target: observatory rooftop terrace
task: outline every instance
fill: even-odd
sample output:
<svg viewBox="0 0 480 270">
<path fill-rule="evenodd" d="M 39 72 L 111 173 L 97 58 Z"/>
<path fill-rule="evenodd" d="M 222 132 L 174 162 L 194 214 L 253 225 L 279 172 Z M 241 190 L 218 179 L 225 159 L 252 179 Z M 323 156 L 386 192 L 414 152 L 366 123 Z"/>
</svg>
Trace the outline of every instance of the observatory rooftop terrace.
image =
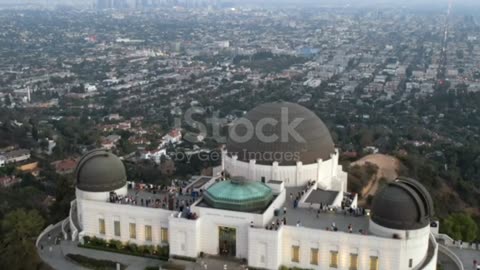
<svg viewBox="0 0 480 270">
<path fill-rule="evenodd" d="M 318 212 L 318 208 L 294 208 L 294 203 L 287 194 L 293 193 L 294 194 L 302 189 L 300 188 L 286 188 L 287 196 L 283 206 L 286 210 L 286 214 L 284 214 L 284 209 L 281 209 L 278 216 L 275 216 L 269 224 L 276 223 L 277 218 L 281 222 L 285 217 L 288 225 L 296 226 L 298 222 L 300 226 L 314 229 L 331 230 L 333 225 L 337 228 L 338 232 L 349 232 L 349 224 L 352 228 L 352 233 L 359 234 L 361 229 L 363 233 L 368 233 L 369 216 L 351 214 L 348 212 L 345 213 L 340 210 L 327 210 Z"/>
<path fill-rule="evenodd" d="M 108 202 L 113 203 L 143 207 L 165 209 L 169 209 L 169 198 L 173 200 L 173 207 L 172 211 L 179 211 L 181 206 L 185 208 L 193 203 L 197 197 L 192 196 L 191 194 L 181 193 L 179 188 L 175 190 L 157 187 L 158 186 L 140 184 L 133 187 L 129 184 L 127 196 L 111 198 Z"/>
<path fill-rule="evenodd" d="M 268 225 L 277 224 L 277 218 L 281 224 L 285 217 L 287 225 L 296 226 L 299 222 L 299 226 L 308 228 L 326 230 L 334 230 L 333 226 L 337 227 L 338 232 L 349 232 L 349 225 L 352 229 L 352 233 L 358 234 L 361 233 L 368 233 L 369 216 L 345 213 L 341 210 L 327 210 L 318 212 L 318 208 L 295 208 L 293 201 L 289 196 L 290 192 L 294 194 L 302 190 L 302 188 L 285 188 L 286 196 L 284 204 L 278 210 L 278 216 L 274 216 Z M 147 185 L 141 185 L 134 188 L 129 188 L 127 197 L 113 203 L 132 205 L 140 207 L 144 207 L 164 209 L 168 209 L 168 199 L 169 193 L 167 190 L 153 189 L 148 188 Z M 184 209 L 193 204 L 203 207 L 212 208 L 203 202 L 204 198 L 200 194 L 196 197 L 190 194 L 180 193 L 176 191 L 171 196 L 174 200 L 172 211 L 180 211 L 180 206 L 184 205 Z M 263 214 L 265 210 L 250 212 L 257 214 Z M 238 212 L 233 210 L 224 210 L 227 211 Z M 274 201 L 278 196 L 274 196 Z M 286 208 L 286 214 L 283 213 Z"/>
</svg>

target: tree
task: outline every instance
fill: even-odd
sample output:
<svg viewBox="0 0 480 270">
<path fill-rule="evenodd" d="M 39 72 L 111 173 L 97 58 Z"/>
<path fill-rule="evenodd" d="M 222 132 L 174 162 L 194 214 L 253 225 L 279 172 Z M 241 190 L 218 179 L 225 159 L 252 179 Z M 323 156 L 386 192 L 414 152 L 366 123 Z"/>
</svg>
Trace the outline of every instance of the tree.
<svg viewBox="0 0 480 270">
<path fill-rule="evenodd" d="M 39 133 L 37 127 L 34 125 L 32 125 L 31 134 L 32 134 L 32 138 L 36 141 L 38 141 L 39 137 Z"/>
<path fill-rule="evenodd" d="M 32 210 L 28 211 L 24 209 L 17 209 L 7 214 L 1 224 L 2 230 L 4 233 L 0 248 L 0 269 L 22 270 L 25 269 L 36 269 L 42 263 L 36 251 L 34 240 L 40 233 L 44 225 L 44 220 L 36 210 Z"/>
<path fill-rule="evenodd" d="M 74 199 L 75 195 L 74 194 L 74 190 L 71 183 L 67 177 L 54 174 L 55 179 L 50 179 L 56 182 L 55 189 L 55 202 L 50 206 L 50 210 L 49 223 L 55 223 L 61 220 L 66 216 L 68 216 L 69 211 L 70 207 L 70 202 Z"/>
<path fill-rule="evenodd" d="M 4 102 L 7 107 L 10 107 L 12 103 L 11 99 L 9 94 L 5 96 Z"/>
<path fill-rule="evenodd" d="M 478 229 L 477 225 L 470 215 L 463 213 L 456 213 L 447 217 L 442 223 L 441 229 L 445 233 L 451 237 L 456 240 L 461 240 L 467 242 L 471 242 L 475 240 L 477 236 Z"/>
</svg>

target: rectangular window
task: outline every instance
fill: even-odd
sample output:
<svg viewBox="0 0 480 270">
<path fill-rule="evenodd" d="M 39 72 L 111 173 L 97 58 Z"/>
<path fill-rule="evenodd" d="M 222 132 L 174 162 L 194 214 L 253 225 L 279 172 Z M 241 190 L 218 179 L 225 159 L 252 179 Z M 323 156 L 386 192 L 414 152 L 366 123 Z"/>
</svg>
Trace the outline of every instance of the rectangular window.
<svg viewBox="0 0 480 270">
<path fill-rule="evenodd" d="M 130 238 L 132 239 L 136 239 L 136 224 L 134 223 L 130 223 L 129 226 Z"/>
<path fill-rule="evenodd" d="M 318 265 L 318 256 L 319 250 L 315 248 L 311 248 L 311 253 L 310 264 L 314 265 Z"/>
<path fill-rule="evenodd" d="M 294 262 L 299 262 L 299 246 L 292 246 L 292 256 L 291 261 Z"/>
<path fill-rule="evenodd" d="M 358 254 L 352 254 L 354 253 L 350 254 L 350 270 L 357 270 L 358 268 Z"/>
<path fill-rule="evenodd" d="M 379 265 L 378 258 L 377 256 L 371 256 L 370 259 L 370 270 L 377 270 L 379 269 Z"/>
<path fill-rule="evenodd" d="M 161 242 L 164 243 L 168 243 L 169 239 L 168 238 L 168 228 L 163 228 L 162 226 L 161 231 Z"/>
<path fill-rule="evenodd" d="M 114 234 L 116 237 L 120 237 L 121 235 L 120 225 L 120 221 L 114 221 Z"/>
<path fill-rule="evenodd" d="M 101 218 L 99 220 L 99 233 L 103 235 L 105 235 L 105 219 Z"/>
<path fill-rule="evenodd" d="M 338 252 L 336 251 L 331 251 L 330 254 L 331 254 L 330 263 L 330 267 L 333 268 L 338 268 Z"/>
<path fill-rule="evenodd" d="M 145 228 L 145 240 L 148 241 L 152 241 L 152 227 L 150 225 L 146 225 Z"/>
</svg>

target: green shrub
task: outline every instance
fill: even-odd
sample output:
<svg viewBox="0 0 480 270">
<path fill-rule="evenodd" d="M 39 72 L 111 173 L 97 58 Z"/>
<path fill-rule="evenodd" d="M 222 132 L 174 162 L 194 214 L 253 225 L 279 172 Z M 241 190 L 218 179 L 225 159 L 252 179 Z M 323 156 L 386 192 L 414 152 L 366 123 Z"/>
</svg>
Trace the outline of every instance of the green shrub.
<svg viewBox="0 0 480 270">
<path fill-rule="evenodd" d="M 127 243 L 127 250 L 133 253 L 137 253 L 138 251 L 138 245 L 134 243 Z"/>
<path fill-rule="evenodd" d="M 162 269 L 171 270 L 185 270 L 186 268 L 186 266 L 172 263 L 170 262 L 169 262 L 164 265 L 162 265 Z"/>
<path fill-rule="evenodd" d="M 84 243 L 89 243 L 91 241 L 91 237 L 87 236 L 84 236 L 83 239 Z"/>
<path fill-rule="evenodd" d="M 143 252 L 150 255 L 154 255 L 155 253 L 155 247 L 151 245 L 147 246 L 145 246 L 145 252 Z"/>
<path fill-rule="evenodd" d="M 196 262 L 196 258 L 186 256 L 182 256 L 174 255 L 175 256 L 171 256 L 175 259 L 187 261 Z"/>
<path fill-rule="evenodd" d="M 137 256 L 153 258 L 166 261 L 169 259 L 169 246 L 155 246 L 151 245 L 143 246 L 138 246 L 137 244 L 128 242 L 125 245 L 121 242 L 117 240 L 111 240 L 105 245 L 101 244 L 101 241 L 90 239 L 91 240 L 87 243 L 77 245 L 80 247 L 117 253 Z"/>
<path fill-rule="evenodd" d="M 157 246 L 157 250 L 160 257 L 169 257 L 169 246 Z"/>
<path fill-rule="evenodd" d="M 94 237 L 90 239 L 89 244 L 94 245 L 92 246 L 102 247 L 106 247 L 107 245 L 107 241 L 103 239 L 95 237 Z"/>
<path fill-rule="evenodd" d="M 122 247 L 124 247 L 122 242 L 118 240 L 113 240 L 113 239 L 109 241 L 109 247 L 116 248 L 114 249 L 120 250 L 124 248 Z"/>
</svg>

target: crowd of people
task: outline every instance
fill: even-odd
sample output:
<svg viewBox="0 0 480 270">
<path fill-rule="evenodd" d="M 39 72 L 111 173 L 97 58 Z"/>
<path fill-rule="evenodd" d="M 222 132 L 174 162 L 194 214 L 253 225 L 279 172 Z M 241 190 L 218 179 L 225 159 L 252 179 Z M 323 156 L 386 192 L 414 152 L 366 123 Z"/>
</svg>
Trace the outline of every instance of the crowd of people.
<svg viewBox="0 0 480 270">
<path fill-rule="evenodd" d="M 108 202 L 112 203 L 133 205 L 145 207 L 159 208 L 182 212 L 187 217 L 193 217 L 193 215 L 190 211 L 190 206 L 195 202 L 196 198 L 195 194 L 183 193 L 181 188 L 174 185 L 170 186 L 147 184 L 139 184 L 129 183 L 128 188 L 135 191 L 127 195 L 119 195 L 115 192 L 110 192 Z M 140 194 L 142 192 L 145 194 Z"/>
<path fill-rule="evenodd" d="M 118 195 L 114 192 L 110 192 L 109 202 L 112 203 L 122 204 L 135 205 L 142 206 L 146 207 L 161 208 L 167 209 L 168 197 L 169 196 L 164 196 L 163 199 L 158 198 L 154 199 L 150 198 L 149 199 L 145 199 L 141 198 L 139 199 L 137 195 L 128 195 L 124 196 L 122 195 Z"/>
<path fill-rule="evenodd" d="M 356 195 L 355 193 L 345 192 L 344 195 L 342 202 L 342 205 L 345 207 L 351 207 L 353 203 L 354 199 Z"/>
<path fill-rule="evenodd" d="M 301 199 L 308 191 L 314 184 L 315 186 L 315 181 L 308 181 L 306 186 L 300 191 L 295 194 L 291 193 L 290 194 L 289 196 L 291 201 L 293 202 L 293 208 L 297 208 L 299 203 Z"/>
<path fill-rule="evenodd" d="M 316 206 L 312 202 L 307 209 L 314 215 L 319 219 L 321 213 L 334 212 L 338 214 L 342 214 L 352 216 L 366 216 L 366 209 L 358 207 L 356 208 L 351 207 L 353 200 L 354 194 L 346 194 L 347 198 L 342 201 L 341 207 L 333 207 L 323 202 Z M 289 195 L 289 201 L 294 209 L 299 208 L 299 203 L 303 196 L 305 196 L 315 183 L 315 181 L 309 181 L 305 187 L 301 190 L 295 193 L 291 192 Z M 283 225 L 287 225 L 286 217 L 287 209 L 286 207 L 283 207 L 283 213 L 284 217 L 273 221 L 265 227 L 268 230 L 277 230 Z M 331 231 L 337 231 L 339 230 L 334 221 L 331 226 L 327 226 L 324 230 Z M 344 230 L 349 233 L 354 233 L 354 228 L 352 224 L 349 224 Z M 359 228 L 358 233 L 366 235 L 367 231 Z M 302 221 L 298 220 L 295 227 L 302 227 Z"/>
</svg>

